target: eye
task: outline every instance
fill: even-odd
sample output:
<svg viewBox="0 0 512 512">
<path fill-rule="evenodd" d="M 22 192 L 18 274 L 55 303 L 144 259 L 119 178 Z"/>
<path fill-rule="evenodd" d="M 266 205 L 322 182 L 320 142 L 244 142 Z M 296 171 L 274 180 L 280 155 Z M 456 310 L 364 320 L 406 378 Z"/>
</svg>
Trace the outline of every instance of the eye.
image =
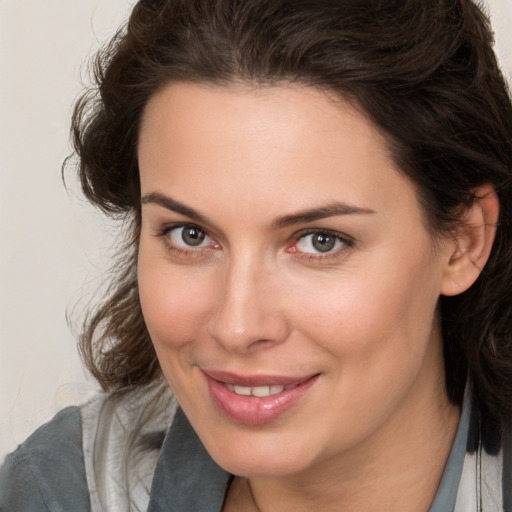
<svg viewBox="0 0 512 512">
<path fill-rule="evenodd" d="M 316 232 L 307 233 L 301 236 L 297 241 L 295 245 L 296 250 L 303 253 L 316 254 L 323 254 L 333 252 L 339 249 L 344 245 L 348 245 L 346 241 L 339 236 L 331 232 L 325 231 L 314 231 Z"/>
<path fill-rule="evenodd" d="M 176 246 L 190 248 L 199 248 L 211 245 L 212 240 L 203 229 L 193 225 L 181 225 L 168 229 L 167 234 L 172 244 Z"/>
</svg>

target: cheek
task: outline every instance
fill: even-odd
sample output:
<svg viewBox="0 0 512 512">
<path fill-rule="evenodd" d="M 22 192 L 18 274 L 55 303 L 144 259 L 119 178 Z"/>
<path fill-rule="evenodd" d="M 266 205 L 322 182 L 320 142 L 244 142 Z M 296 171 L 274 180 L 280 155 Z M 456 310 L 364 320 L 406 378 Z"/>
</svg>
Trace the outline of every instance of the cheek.
<svg viewBox="0 0 512 512">
<path fill-rule="evenodd" d="M 193 276 L 179 268 L 171 272 L 171 266 L 152 261 L 146 263 L 145 258 L 139 258 L 138 283 L 141 306 L 146 325 L 158 355 L 162 350 L 174 350 L 186 345 L 198 338 L 198 334 L 204 326 L 209 314 L 209 309 L 211 288 L 207 275 Z"/>
<path fill-rule="evenodd" d="M 298 301 L 296 318 L 301 319 L 300 328 L 307 338 L 314 339 L 339 360 L 354 362 L 355 372 L 357 364 L 367 372 L 370 364 L 375 366 L 377 372 L 382 371 L 387 362 L 408 361 L 421 358 L 429 342 L 438 297 L 436 268 L 432 266 L 428 256 L 409 258 L 401 262 L 380 254 L 378 260 L 353 269 L 331 281 L 324 281 L 322 287 L 314 293 L 297 295 L 294 300 Z"/>
</svg>

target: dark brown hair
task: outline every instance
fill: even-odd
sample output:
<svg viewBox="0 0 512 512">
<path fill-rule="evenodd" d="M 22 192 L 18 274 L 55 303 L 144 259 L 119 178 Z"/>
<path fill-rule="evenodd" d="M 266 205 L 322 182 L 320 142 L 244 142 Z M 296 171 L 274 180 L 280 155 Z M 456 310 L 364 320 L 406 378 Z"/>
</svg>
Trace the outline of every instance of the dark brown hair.
<svg viewBox="0 0 512 512">
<path fill-rule="evenodd" d="M 173 80 L 218 84 L 242 82 L 263 86 L 293 82 L 332 90 L 364 111 L 387 137 L 396 164 L 414 183 L 430 229 L 438 235 L 452 234 L 461 220 L 461 207 L 471 204 L 475 187 L 490 182 L 498 193 L 500 204 L 499 226 L 490 259 L 476 283 L 467 292 L 455 297 L 440 298 L 448 393 L 453 401 L 459 401 L 469 372 L 477 402 L 489 421 L 510 421 L 512 410 L 512 171 L 512 109 L 508 91 L 496 62 L 488 20 L 471 0 L 157 0 L 140 0 L 134 7 L 129 22 L 98 55 L 94 64 L 96 86 L 77 102 L 73 119 L 73 133 L 83 191 L 89 200 L 109 214 L 131 220 L 128 255 L 118 264 L 119 273 L 104 304 L 87 318 L 80 349 L 89 368 L 105 389 L 123 389 L 151 382 L 159 376 L 159 367 L 140 309 L 136 278 L 136 253 L 140 222 L 140 198 L 137 157 L 137 141 L 141 116 L 148 99 L 160 88 Z"/>
</svg>

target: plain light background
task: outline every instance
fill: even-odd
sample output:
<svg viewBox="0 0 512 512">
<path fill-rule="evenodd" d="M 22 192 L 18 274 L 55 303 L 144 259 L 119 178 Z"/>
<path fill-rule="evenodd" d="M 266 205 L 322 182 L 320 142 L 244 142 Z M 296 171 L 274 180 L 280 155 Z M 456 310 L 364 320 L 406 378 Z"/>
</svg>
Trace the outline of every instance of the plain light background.
<svg viewBox="0 0 512 512">
<path fill-rule="evenodd" d="M 82 88 L 80 82 L 86 71 L 85 62 L 127 17 L 133 0 L 0 0 L 0 427 L 0 461 L 37 427 L 66 405 L 83 403 L 97 391 L 97 387 L 81 368 L 76 348 L 76 341 L 66 321 L 66 312 L 80 311 L 86 298 L 103 283 L 115 242 L 112 231 L 99 213 L 82 201 L 71 167 L 67 174 L 68 191 L 63 186 L 60 170 L 63 161 L 70 151 L 68 131 L 72 102 Z M 488 0 L 497 37 L 497 47 L 506 75 L 512 75 L 512 0 Z"/>
</svg>

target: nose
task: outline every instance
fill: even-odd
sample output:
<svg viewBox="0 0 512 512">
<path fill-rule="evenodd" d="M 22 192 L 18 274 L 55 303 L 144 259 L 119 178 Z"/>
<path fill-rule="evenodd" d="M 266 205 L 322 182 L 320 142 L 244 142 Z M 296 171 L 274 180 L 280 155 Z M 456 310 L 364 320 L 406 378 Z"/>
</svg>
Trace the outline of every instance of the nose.
<svg viewBox="0 0 512 512">
<path fill-rule="evenodd" d="M 219 293 L 215 294 L 216 303 L 208 325 L 209 334 L 213 338 L 227 350 L 242 353 L 246 353 L 270 347 L 284 342 L 289 334 L 289 327 L 284 309 L 280 301 L 280 289 L 283 285 L 277 271 L 268 270 L 262 262 L 258 262 L 255 257 L 248 256 L 229 263 L 225 271 L 219 275 Z"/>
</svg>

